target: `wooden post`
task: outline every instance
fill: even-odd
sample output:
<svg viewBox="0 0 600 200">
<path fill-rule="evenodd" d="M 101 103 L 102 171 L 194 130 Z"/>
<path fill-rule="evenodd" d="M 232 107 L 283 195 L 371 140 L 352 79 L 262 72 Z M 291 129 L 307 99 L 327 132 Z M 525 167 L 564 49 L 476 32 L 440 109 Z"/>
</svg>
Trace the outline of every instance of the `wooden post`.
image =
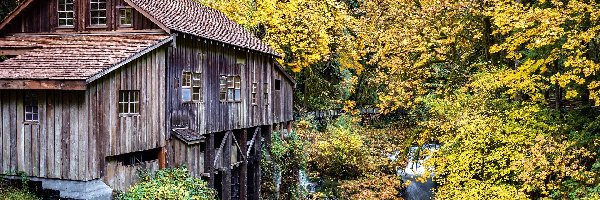
<svg viewBox="0 0 600 200">
<path fill-rule="evenodd" d="M 214 162 L 215 149 L 214 146 L 214 133 L 210 133 L 208 136 L 208 140 L 206 145 L 205 146 L 205 169 L 209 176 L 208 183 L 211 188 L 215 188 L 215 180 L 214 176 L 215 172 L 213 164 Z"/>
<path fill-rule="evenodd" d="M 287 128 L 288 134 L 291 133 L 292 129 L 292 121 L 288 121 L 290 122 L 287 122 Z"/>
<path fill-rule="evenodd" d="M 231 149 L 233 133 L 230 130 L 229 133 L 226 133 L 226 138 L 222 138 L 226 141 L 224 147 L 222 158 L 224 162 L 223 163 L 224 170 L 222 173 L 222 195 L 221 199 L 225 200 L 227 199 L 231 199 L 231 181 L 232 177 L 231 172 Z"/>
<path fill-rule="evenodd" d="M 247 144 L 247 139 L 248 129 L 244 129 L 241 133 L 239 143 L 242 154 L 245 159 L 241 164 L 240 169 L 240 189 L 239 187 L 240 193 L 240 200 L 246 200 L 247 198 L 247 183 L 248 175 L 247 177 L 248 158 L 245 154 L 247 151 L 247 147 L 246 142 Z"/>
<path fill-rule="evenodd" d="M 161 147 L 158 154 L 159 168 L 160 169 L 165 169 L 166 167 L 166 149 L 165 147 Z"/>
</svg>

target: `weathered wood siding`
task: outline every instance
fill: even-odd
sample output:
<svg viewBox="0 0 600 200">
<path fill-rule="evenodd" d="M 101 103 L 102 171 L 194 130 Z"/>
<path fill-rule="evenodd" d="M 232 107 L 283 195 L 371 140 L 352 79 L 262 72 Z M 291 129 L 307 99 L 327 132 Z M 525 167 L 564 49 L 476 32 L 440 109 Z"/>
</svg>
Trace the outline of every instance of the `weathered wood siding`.
<svg viewBox="0 0 600 200">
<path fill-rule="evenodd" d="M 86 100 L 86 91 L 70 91 L 18 90 L 0 90 L 0 107 L 2 118 L 0 129 L 1 134 L 0 145 L 2 160 L 0 170 L 1 174 L 13 174 L 19 171 L 25 172 L 28 176 L 47 178 L 53 178 L 77 180 L 88 180 L 99 178 L 99 172 L 92 170 L 96 166 L 90 165 L 96 156 L 91 151 L 94 142 L 95 132 L 89 131 L 94 123 L 89 116 L 88 107 Z M 39 122 L 25 122 L 23 100 L 25 93 L 34 93 L 38 95 Z"/>
<path fill-rule="evenodd" d="M 178 139 L 172 139 L 169 144 L 168 151 L 170 155 L 168 159 L 169 167 L 175 167 L 186 166 L 192 176 L 200 178 L 204 172 L 204 167 L 205 163 L 204 158 L 204 152 L 205 150 L 203 145 L 199 143 L 190 145 L 187 144 Z"/>
<path fill-rule="evenodd" d="M 89 85 L 89 89 L 94 116 L 97 126 L 92 130 L 98 132 L 100 142 L 98 151 L 100 166 L 104 166 L 104 157 L 153 149 L 166 146 L 165 121 L 165 91 L 166 47 L 160 47 L 116 70 Z M 139 90 L 139 115 L 120 115 L 118 109 L 119 90 Z"/>
<path fill-rule="evenodd" d="M 139 171 L 145 171 L 151 173 L 156 171 L 159 169 L 159 165 L 158 160 L 153 160 L 130 166 L 125 166 L 118 162 L 107 162 L 107 175 L 105 176 L 103 181 L 108 185 L 114 190 L 123 191 L 127 191 L 131 186 L 139 181 Z"/>
<path fill-rule="evenodd" d="M 274 69 L 273 78 L 273 83 L 275 83 L 275 80 L 280 80 L 280 90 L 276 90 L 274 84 L 272 88 L 273 102 L 273 123 L 286 122 L 293 120 L 293 85 L 291 81 L 285 77 L 285 75 L 278 69 Z"/>
<path fill-rule="evenodd" d="M 286 116 L 275 119 L 273 109 L 279 103 L 291 103 L 292 87 L 290 81 L 282 80 L 282 87 L 286 91 L 275 94 L 272 86 L 274 73 L 272 56 L 238 49 L 234 47 L 182 34 L 176 40 L 176 46 L 171 48 L 169 52 L 169 61 L 167 78 L 167 104 L 168 130 L 177 127 L 186 127 L 201 133 L 219 132 L 253 127 L 291 120 L 291 104 L 278 106 L 280 116 Z M 203 77 L 202 102 L 194 103 L 182 102 L 181 93 L 181 83 L 183 71 L 188 72 L 201 72 Z M 219 76 L 241 76 L 241 102 L 221 102 L 219 95 Z M 257 104 L 252 104 L 252 83 L 257 83 Z M 236 58 L 245 58 L 245 64 L 241 65 L 236 64 Z M 275 99 L 285 95 L 290 97 Z M 284 113 L 280 112 L 285 109 L 290 109 Z M 268 99 L 264 100 L 266 91 Z"/>
<path fill-rule="evenodd" d="M 31 3 L 31 5 L 20 13 L 16 18 L 3 29 L 0 33 L 37 33 L 42 32 L 46 33 L 51 32 L 98 31 L 133 30 L 137 30 L 160 29 L 157 25 L 134 9 L 132 9 L 132 27 L 119 27 L 119 7 L 128 6 L 123 0 L 107 0 L 107 21 L 105 26 L 91 27 L 90 24 L 89 0 L 76 0 L 74 7 L 74 27 L 58 27 L 58 13 L 57 15 L 58 0 L 38 0 Z"/>
</svg>

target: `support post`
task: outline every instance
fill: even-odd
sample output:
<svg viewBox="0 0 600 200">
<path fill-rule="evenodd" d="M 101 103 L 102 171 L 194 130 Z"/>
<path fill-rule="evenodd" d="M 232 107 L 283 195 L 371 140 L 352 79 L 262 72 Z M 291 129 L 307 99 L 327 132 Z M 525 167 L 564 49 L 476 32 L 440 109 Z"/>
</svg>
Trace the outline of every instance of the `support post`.
<svg viewBox="0 0 600 200">
<path fill-rule="evenodd" d="M 222 173 L 222 195 L 221 199 L 225 200 L 226 199 L 231 199 L 231 184 L 232 180 L 231 169 L 231 150 L 233 133 L 231 131 L 227 134 L 226 132 L 226 138 L 222 138 L 226 141 L 224 147 L 222 158 L 224 162 L 223 163 L 224 170 Z"/>
<path fill-rule="evenodd" d="M 247 174 L 248 168 L 248 156 L 244 155 L 247 151 L 247 139 L 248 129 L 243 129 L 240 136 L 240 141 L 239 139 L 241 151 L 243 155 L 242 158 L 246 159 L 241 163 L 240 170 L 240 200 L 246 200 L 247 198 L 247 188 L 248 172 Z"/>
<path fill-rule="evenodd" d="M 210 133 L 208 136 L 207 144 L 205 146 L 205 168 L 206 174 L 207 172 L 209 176 L 208 181 L 208 183 L 211 188 L 215 188 L 215 177 L 214 179 L 215 172 L 213 164 L 214 160 L 215 151 L 214 144 L 214 133 Z"/>
<path fill-rule="evenodd" d="M 161 147 L 158 154 L 159 168 L 160 169 L 165 169 L 166 167 L 166 149 L 165 147 Z"/>
</svg>

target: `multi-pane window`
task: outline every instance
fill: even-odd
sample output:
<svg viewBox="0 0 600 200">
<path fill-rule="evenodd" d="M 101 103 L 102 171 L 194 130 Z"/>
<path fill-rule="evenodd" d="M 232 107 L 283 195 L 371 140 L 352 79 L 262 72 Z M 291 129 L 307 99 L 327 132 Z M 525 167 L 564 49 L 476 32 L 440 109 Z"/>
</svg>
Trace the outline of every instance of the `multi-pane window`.
<svg viewBox="0 0 600 200">
<path fill-rule="evenodd" d="M 268 83 L 264 83 L 264 86 L 263 91 L 264 91 L 263 95 L 264 105 L 268 105 L 269 95 L 269 87 Z"/>
<path fill-rule="evenodd" d="M 132 26 L 132 9 L 130 8 L 121 8 L 119 9 L 119 13 L 120 25 L 123 26 Z"/>
<path fill-rule="evenodd" d="M 223 101 L 233 102 L 237 102 L 241 101 L 241 77 L 239 76 L 221 76 L 220 79 L 220 100 Z"/>
<path fill-rule="evenodd" d="M 139 114 L 139 91 L 131 90 L 124 90 L 119 92 L 119 113 L 122 114 Z"/>
<path fill-rule="evenodd" d="M 252 77 L 253 81 L 251 91 L 251 101 L 253 105 L 256 105 L 257 103 L 257 95 L 258 86 L 256 74 L 256 65 L 253 65 L 252 70 Z"/>
<path fill-rule="evenodd" d="M 258 84 L 256 83 L 252 83 L 252 104 L 257 104 L 257 90 Z"/>
<path fill-rule="evenodd" d="M 185 102 L 200 102 L 202 99 L 202 94 L 201 96 L 202 88 L 202 78 L 201 73 L 184 72 L 183 74 L 182 89 L 182 100 Z"/>
<path fill-rule="evenodd" d="M 106 0 L 90 0 L 90 15 L 91 25 L 106 25 L 107 17 Z"/>
<path fill-rule="evenodd" d="M 39 112 L 38 107 L 37 96 L 34 94 L 29 93 L 24 95 L 24 105 L 25 111 L 24 115 L 26 123 L 27 122 L 38 122 L 39 120 Z"/>
<path fill-rule="evenodd" d="M 220 99 L 222 101 L 226 101 L 227 99 L 227 86 L 226 82 L 227 80 L 227 76 L 221 76 L 219 80 Z"/>
<path fill-rule="evenodd" d="M 61 26 L 73 26 L 74 24 L 74 0 L 58 0 L 58 25 Z"/>
</svg>

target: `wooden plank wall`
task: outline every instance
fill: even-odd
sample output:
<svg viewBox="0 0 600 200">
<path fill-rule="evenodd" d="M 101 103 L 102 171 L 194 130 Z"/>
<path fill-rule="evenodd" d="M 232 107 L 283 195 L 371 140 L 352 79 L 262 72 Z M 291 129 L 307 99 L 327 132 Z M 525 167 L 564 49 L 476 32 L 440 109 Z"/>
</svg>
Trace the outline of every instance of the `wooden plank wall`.
<svg viewBox="0 0 600 200">
<path fill-rule="evenodd" d="M 197 177 L 199 178 L 203 176 L 205 164 L 204 157 L 204 147 L 200 144 L 188 145 L 178 139 L 172 139 L 169 144 L 168 151 L 171 154 L 168 159 L 169 167 L 175 167 L 186 166 L 189 171 L 191 176 Z"/>
<path fill-rule="evenodd" d="M 279 69 L 275 69 L 273 75 L 273 84 L 275 81 L 277 79 L 281 81 L 281 87 L 279 91 L 275 90 L 275 85 L 274 83 L 272 89 L 273 101 L 273 123 L 287 122 L 293 120 L 293 87 L 291 81 L 289 81 Z"/>
<path fill-rule="evenodd" d="M 170 48 L 167 85 L 167 115 L 169 119 L 168 130 L 177 127 L 186 127 L 201 133 L 210 133 L 242 129 L 291 120 L 291 115 L 278 121 L 273 119 L 273 110 L 274 104 L 283 103 L 279 100 L 275 101 L 272 86 L 274 71 L 271 56 L 238 49 L 232 46 L 206 40 L 192 36 L 181 34 L 176 38 L 176 47 Z M 185 103 L 181 101 L 181 79 L 183 71 L 202 72 L 203 77 L 203 103 Z M 242 81 L 241 85 L 242 89 L 241 102 L 221 102 L 219 98 L 219 79 L 220 75 L 231 76 L 241 76 Z M 282 87 L 286 92 L 278 95 L 290 95 L 285 97 L 283 102 L 291 102 L 292 96 L 291 83 L 283 80 Z M 253 82 L 257 82 L 257 104 L 253 105 L 251 99 L 251 91 Z M 236 59 L 239 56 L 247 59 L 245 65 L 236 65 Z M 288 109 L 282 116 L 292 112 L 292 106 L 279 106 L 280 110 Z M 264 84 L 266 82 L 269 95 L 266 104 L 264 98 Z"/>
<path fill-rule="evenodd" d="M 152 160 L 140 164 L 125 166 L 120 162 L 108 162 L 106 167 L 107 169 L 107 176 L 105 176 L 103 181 L 108 185 L 114 190 L 121 191 L 127 191 L 131 186 L 139 181 L 139 176 L 138 171 L 146 171 L 152 173 L 159 169 L 159 165 L 158 160 Z"/>
<path fill-rule="evenodd" d="M 51 26 L 53 22 L 58 20 L 52 20 L 50 16 L 51 11 L 56 11 L 51 6 L 50 1 L 35 1 L 30 4 L 31 5 L 27 8 L 9 24 L 1 31 L 4 33 L 21 33 L 28 32 L 26 33 L 39 32 L 47 32 L 51 31 Z M 53 19 L 57 19 L 56 17 Z"/>
<path fill-rule="evenodd" d="M 103 158 L 116 155 L 153 149 L 166 146 L 165 121 L 165 91 L 166 47 L 161 47 L 137 59 L 107 75 L 101 79 L 92 83 L 89 90 L 94 110 L 92 111 L 98 124 L 94 131 L 98 131 L 100 144 L 99 148 L 99 166 L 103 166 Z M 139 111 L 139 115 L 134 115 L 120 116 L 118 109 L 118 98 L 120 90 L 139 90 L 140 98 Z"/>
<path fill-rule="evenodd" d="M 150 20 L 134 9 L 132 14 L 133 22 L 133 27 L 119 27 L 119 7 L 128 5 L 122 0 L 107 0 L 107 22 L 106 26 L 96 27 L 90 27 L 89 1 L 75 1 L 74 18 L 74 25 L 72 28 L 58 27 L 57 0 L 43 1 L 39 0 L 34 2 L 9 24 L 5 29 L 0 31 L 2 33 L 17 33 L 60 32 L 83 31 L 104 31 L 127 30 L 155 30 L 160 28 Z"/>
<path fill-rule="evenodd" d="M 93 166 L 87 163 L 95 158 L 88 147 L 93 143 L 94 133 L 88 130 L 92 128 L 92 119 L 88 117 L 88 105 L 85 100 L 85 91 L 43 91 L 21 90 L 0 90 L 0 106 L 2 118 L 0 147 L 2 156 L 0 167 L 1 174 L 13 174 L 19 171 L 25 172 L 29 176 L 47 178 L 53 178 L 77 180 L 89 180 L 100 177 L 98 172 L 91 170 Z M 37 94 L 39 109 L 39 123 L 24 122 L 23 99 L 24 95 L 29 92 Z"/>
</svg>

